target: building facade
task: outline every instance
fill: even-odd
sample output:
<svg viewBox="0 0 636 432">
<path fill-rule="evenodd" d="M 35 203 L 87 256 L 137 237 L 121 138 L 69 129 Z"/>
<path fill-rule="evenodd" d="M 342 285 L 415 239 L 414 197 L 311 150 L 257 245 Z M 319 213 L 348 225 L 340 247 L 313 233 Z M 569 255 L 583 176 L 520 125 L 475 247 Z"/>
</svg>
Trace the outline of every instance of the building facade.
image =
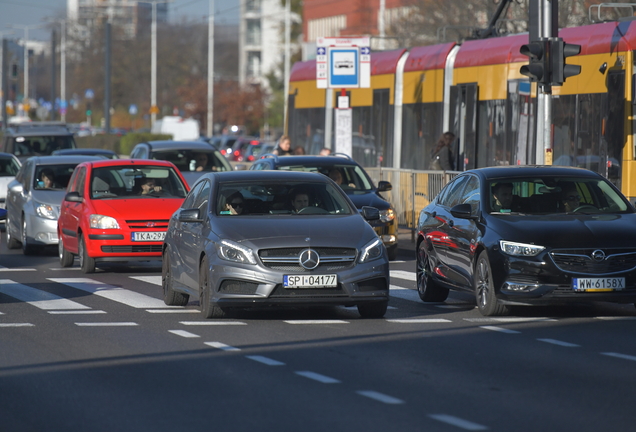
<svg viewBox="0 0 636 432">
<path fill-rule="evenodd" d="M 241 86 L 250 84 L 255 85 L 260 85 L 264 88 L 268 88 L 269 84 L 266 78 L 267 74 L 273 71 L 278 73 L 284 57 L 284 16 L 285 12 L 279 0 L 241 0 L 239 31 L 239 81 Z"/>
<path fill-rule="evenodd" d="M 350 37 L 371 36 L 371 47 L 374 51 L 394 48 L 392 40 L 385 38 L 385 32 L 395 20 L 408 14 L 410 10 L 406 0 L 332 1 L 334 0 L 304 0 L 303 13 L 303 60 L 315 58 L 316 46 L 315 42 L 318 37 Z"/>
</svg>

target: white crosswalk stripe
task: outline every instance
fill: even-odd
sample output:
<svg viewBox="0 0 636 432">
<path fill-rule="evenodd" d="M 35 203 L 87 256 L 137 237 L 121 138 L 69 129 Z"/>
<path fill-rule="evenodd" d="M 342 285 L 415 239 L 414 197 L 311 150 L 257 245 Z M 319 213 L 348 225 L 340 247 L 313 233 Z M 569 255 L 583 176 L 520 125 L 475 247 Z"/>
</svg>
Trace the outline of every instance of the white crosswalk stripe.
<svg viewBox="0 0 636 432">
<path fill-rule="evenodd" d="M 45 291 L 21 284 L 9 279 L 2 279 L 0 282 L 0 292 L 7 295 L 32 305 L 43 310 L 75 310 L 90 309 L 89 307 Z"/>
<path fill-rule="evenodd" d="M 142 309 L 181 308 L 180 307 L 168 306 L 162 300 L 149 296 L 130 290 L 114 286 L 87 278 L 48 278 L 54 282 L 64 284 L 83 291 L 135 308 Z"/>
</svg>

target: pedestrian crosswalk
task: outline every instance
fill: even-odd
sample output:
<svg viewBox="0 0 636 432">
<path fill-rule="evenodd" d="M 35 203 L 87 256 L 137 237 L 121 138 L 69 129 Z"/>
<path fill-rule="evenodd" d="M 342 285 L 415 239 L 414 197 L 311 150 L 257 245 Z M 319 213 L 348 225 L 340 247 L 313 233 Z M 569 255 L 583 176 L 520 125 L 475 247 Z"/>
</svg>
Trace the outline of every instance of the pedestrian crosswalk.
<svg viewBox="0 0 636 432">
<path fill-rule="evenodd" d="M 167 306 L 159 296 L 161 291 L 157 291 L 157 297 L 140 293 L 136 290 L 108 284 L 91 278 L 67 278 L 53 277 L 45 280 L 75 289 L 87 294 L 112 301 L 137 309 L 144 309 L 150 313 L 197 313 L 196 309 L 177 306 Z M 107 313 L 103 310 L 89 306 L 92 302 L 66 298 L 61 295 L 55 294 L 56 290 L 49 288 L 47 290 L 17 282 L 11 279 L 0 279 L 0 293 L 55 315 L 70 314 L 83 315 Z M 393 282 L 390 286 L 390 297 L 411 301 L 420 302 L 417 291 L 412 288 L 416 273 L 400 270 L 395 270 L 390 273 Z M 129 276 L 132 287 L 140 282 L 160 287 L 162 284 L 161 275 L 146 275 L 142 276 Z M 411 286 L 411 288 L 398 285 L 399 284 Z M 79 298 L 88 298 L 83 295 Z M 0 315 L 4 313 L 0 309 Z"/>
</svg>

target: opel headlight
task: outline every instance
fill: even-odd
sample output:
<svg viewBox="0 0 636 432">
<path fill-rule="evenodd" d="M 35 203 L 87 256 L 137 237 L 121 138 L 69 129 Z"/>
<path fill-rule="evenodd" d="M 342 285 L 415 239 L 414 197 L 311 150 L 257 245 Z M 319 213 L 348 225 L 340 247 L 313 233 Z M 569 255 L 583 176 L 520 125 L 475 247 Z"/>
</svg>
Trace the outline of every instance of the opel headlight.
<svg viewBox="0 0 636 432">
<path fill-rule="evenodd" d="M 218 251 L 219 257 L 225 260 L 239 263 L 256 265 L 257 263 L 253 251 L 249 248 L 229 240 L 222 240 L 216 244 Z"/>
<path fill-rule="evenodd" d="M 36 212 L 37 216 L 43 218 L 52 220 L 56 220 L 58 218 L 57 213 L 53 207 L 53 206 L 46 204 L 38 204 L 36 207 Z"/>
<path fill-rule="evenodd" d="M 384 222 L 385 223 L 391 222 L 395 217 L 395 213 L 393 209 L 389 208 L 389 209 L 380 211 L 380 221 Z"/>
<path fill-rule="evenodd" d="M 360 254 L 359 263 L 364 263 L 378 258 L 382 256 L 384 246 L 381 240 L 378 238 L 373 240 L 363 247 Z"/>
<path fill-rule="evenodd" d="M 89 222 L 90 220 L 90 228 L 103 229 L 118 229 L 120 228 L 116 219 L 108 216 L 100 215 L 92 214 L 94 215 L 90 215 Z"/>
<path fill-rule="evenodd" d="M 535 256 L 545 249 L 545 247 L 535 245 L 512 242 L 508 241 L 500 240 L 500 246 L 502 251 L 507 254 L 512 256 L 531 257 Z"/>
</svg>

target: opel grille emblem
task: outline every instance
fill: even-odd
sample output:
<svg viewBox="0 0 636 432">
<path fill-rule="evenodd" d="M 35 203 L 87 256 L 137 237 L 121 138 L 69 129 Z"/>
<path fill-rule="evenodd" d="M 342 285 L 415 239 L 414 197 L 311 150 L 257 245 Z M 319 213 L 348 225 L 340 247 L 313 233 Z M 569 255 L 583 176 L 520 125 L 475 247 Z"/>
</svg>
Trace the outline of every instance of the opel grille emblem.
<svg viewBox="0 0 636 432">
<path fill-rule="evenodd" d="M 317 252 L 311 249 L 306 249 L 301 252 L 299 258 L 299 262 L 303 268 L 308 270 L 312 270 L 316 268 L 319 264 L 320 258 Z"/>
<path fill-rule="evenodd" d="M 601 250 L 596 250 L 592 252 L 591 256 L 593 260 L 599 262 L 603 261 L 606 257 L 605 253 Z"/>
</svg>

